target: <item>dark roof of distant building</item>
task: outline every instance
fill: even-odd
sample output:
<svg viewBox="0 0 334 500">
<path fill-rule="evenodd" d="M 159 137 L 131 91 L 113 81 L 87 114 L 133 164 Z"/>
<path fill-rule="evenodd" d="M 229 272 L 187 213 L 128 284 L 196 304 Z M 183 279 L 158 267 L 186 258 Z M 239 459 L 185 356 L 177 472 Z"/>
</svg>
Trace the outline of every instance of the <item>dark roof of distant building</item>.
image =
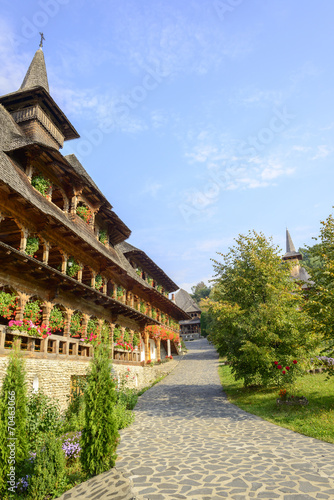
<svg viewBox="0 0 334 500">
<path fill-rule="evenodd" d="M 194 318 L 190 319 L 192 320 L 185 320 L 179 321 L 180 326 L 181 325 L 185 325 L 200 324 L 201 322 L 200 318 L 198 317 Z"/>
<path fill-rule="evenodd" d="M 182 289 L 180 289 L 175 295 L 175 301 L 178 306 L 182 309 L 188 313 L 191 312 L 198 311 L 200 312 L 201 310 L 196 303 L 186 291 Z"/>
</svg>

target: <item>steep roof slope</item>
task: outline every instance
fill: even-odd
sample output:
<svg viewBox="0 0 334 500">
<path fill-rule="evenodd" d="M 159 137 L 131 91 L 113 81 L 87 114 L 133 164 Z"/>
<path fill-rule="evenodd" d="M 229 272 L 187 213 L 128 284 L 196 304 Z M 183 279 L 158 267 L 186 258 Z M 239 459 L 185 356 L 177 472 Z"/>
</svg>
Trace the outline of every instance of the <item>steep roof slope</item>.
<svg viewBox="0 0 334 500">
<path fill-rule="evenodd" d="M 178 306 L 186 312 L 198 312 L 202 311 L 200 309 L 195 302 L 191 297 L 185 290 L 181 289 L 175 294 L 175 301 Z"/>
</svg>

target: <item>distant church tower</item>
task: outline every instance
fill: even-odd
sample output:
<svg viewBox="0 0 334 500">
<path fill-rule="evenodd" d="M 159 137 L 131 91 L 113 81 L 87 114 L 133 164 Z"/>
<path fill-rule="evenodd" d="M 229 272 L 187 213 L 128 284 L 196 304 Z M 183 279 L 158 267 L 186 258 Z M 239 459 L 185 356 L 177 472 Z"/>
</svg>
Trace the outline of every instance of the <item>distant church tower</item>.
<svg viewBox="0 0 334 500">
<path fill-rule="evenodd" d="M 303 257 L 301 253 L 296 251 L 291 237 L 287 228 L 286 230 L 286 252 L 282 259 L 284 261 L 291 261 L 295 262 L 295 264 L 291 271 L 291 277 L 297 281 L 303 283 L 302 286 L 303 289 L 308 289 L 313 283 L 310 276 L 305 269 L 305 268 L 300 265 L 300 261 L 302 261 Z"/>
</svg>

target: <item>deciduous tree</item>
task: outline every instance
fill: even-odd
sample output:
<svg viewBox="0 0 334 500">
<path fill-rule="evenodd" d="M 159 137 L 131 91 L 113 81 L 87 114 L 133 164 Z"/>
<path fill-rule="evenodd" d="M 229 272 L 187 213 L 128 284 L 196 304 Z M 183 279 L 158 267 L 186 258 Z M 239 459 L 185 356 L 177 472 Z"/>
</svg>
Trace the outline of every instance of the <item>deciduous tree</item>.
<svg viewBox="0 0 334 500">
<path fill-rule="evenodd" d="M 226 356 L 230 362 L 236 379 L 243 379 L 245 385 L 269 385 L 275 378 L 274 361 L 278 360 L 281 364 L 288 364 L 294 359 L 308 358 L 309 351 L 317 344 L 318 338 L 310 329 L 310 322 L 303 308 L 304 300 L 300 285 L 290 277 L 291 263 L 283 262 L 279 254 L 279 249 L 274 246 L 271 239 L 267 240 L 263 234 L 253 231 L 245 235 L 239 235 L 234 246 L 225 254 L 218 254 L 223 258 L 223 262 L 213 261 L 216 274 L 212 300 L 210 300 L 210 310 L 215 320 L 211 337 L 220 354 Z"/>
</svg>

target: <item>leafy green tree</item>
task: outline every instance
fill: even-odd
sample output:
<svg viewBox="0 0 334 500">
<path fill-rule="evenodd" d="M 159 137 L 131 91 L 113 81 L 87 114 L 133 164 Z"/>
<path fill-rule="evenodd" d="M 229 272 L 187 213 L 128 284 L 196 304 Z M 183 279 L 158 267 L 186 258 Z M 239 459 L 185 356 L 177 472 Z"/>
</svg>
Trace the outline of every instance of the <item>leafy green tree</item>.
<svg viewBox="0 0 334 500">
<path fill-rule="evenodd" d="M 28 445 L 26 428 L 27 412 L 27 392 L 25 378 L 25 371 L 23 359 L 19 356 L 19 345 L 16 341 L 14 345 L 14 349 L 10 356 L 0 395 L 0 454 L 0 493 L 5 497 L 8 485 L 7 482 L 8 479 L 7 474 L 12 471 L 13 466 L 17 475 L 18 466 L 19 466 L 28 455 Z"/>
<path fill-rule="evenodd" d="M 309 273 L 311 269 L 317 269 L 323 267 L 322 251 L 321 244 L 317 243 L 317 244 L 303 248 L 299 248 L 298 251 L 302 254 L 303 258 L 303 265 Z"/>
<path fill-rule="evenodd" d="M 309 352 L 317 344 L 318 338 L 309 328 L 310 322 L 303 308 L 304 299 L 299 284 L 290 278 L 291 263 L 282 262 L 278 248 L 273 246 L 271 239 L 267 240 L 263 234 L 251 231 L 246 235 L 239 235 L 234 246 L 225 254 L 220 254 L 223 258 L 223 262 L 213 261 L 216 273 L 213 297 L 210 301 L 210 310 L 214 318 L 213 330 L 210 336 L 217 348 L 218 352 L 230 361 L 235 378 L 243 380 L 245 385 L 268 385 L 276 379 L 274 364 L 276 360 L 282 365 L 290 364 L 294 358 L 301 361 L 303 357 L 308 358 Z"/>
<path fill-rule="evenodd" d="M 197 304 L 199 304 L 201 300 L 207 298 L 209 295 L 211 291 L 211 287 L 207 287 L 202 280 L 201 282 L 196 285 L 192 287 L 192 292 L 191 297 L 195 300 Z"/>
<path fill-rule="evenodd" d="M 114 410 L 116 402 L 117 396 L 114 382 L 111 376 L 111 363 L 109 357 L 109 351 L 102 342 L 94 349 L 94 357 L 91 362 L 90 371 L 87 377 L 87 384 L 84 395 L 85 407 L 85 419 L 81 442 L 82 451 L 81 454 L 81 461 L 84 471 L 91 475 L 96 475 L 108 470 L 114 466 L 116 459 L 116 448 L 118 443 L 119 435 L 117 427 L 117 421 Z"/>
<path fill-rule="evenodd" d="M 318 239 L 319 243 L 308 249 L 312 259 L 316 259 L 323 264 L 320 266 L 315 266 L 309 270 L 311 278 L 314 282 L 314 286 L 309 289 L 307 293 L 308 300 L 306 304 L 307 310 L 312 317 L 314 330 L 320 334 L 329 349 L 334 349 L 334 218 L 332 214 L 324 221 L 321 221 L 320 234 Z"/>
</svg>

